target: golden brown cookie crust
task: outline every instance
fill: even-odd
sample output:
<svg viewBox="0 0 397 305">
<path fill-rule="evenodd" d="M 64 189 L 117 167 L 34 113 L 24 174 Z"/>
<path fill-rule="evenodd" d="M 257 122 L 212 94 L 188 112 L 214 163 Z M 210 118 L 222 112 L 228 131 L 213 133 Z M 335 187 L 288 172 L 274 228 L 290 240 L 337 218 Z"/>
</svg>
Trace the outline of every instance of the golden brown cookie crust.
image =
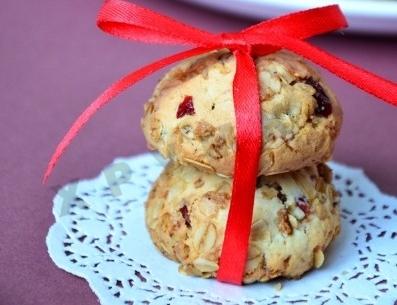
<svg viewBox="0 0 397 305">
<path fill-rule="evenodd" d="M 255 201 L 248 256 L 243 282 L 248 283 L 259 281 L 264 282 L 276 277 L 297 278 L 313 267 L 319 268 L 324 260 L 324 251 L 340 231 L 339 208 L 339 198 L 331 183 L 331 172 L 325 165 L 321 164 L 294 172 L 259 178 L 255 196 Z M 149 196 L 146 207 L 146 223 L 151 236 L 158 249 L 169 258 L 180 262 L 180 272 L 207 278 L 216 276 L 230 202 L 231 180 L 212 174 L 204 173 L 191 166 L 182 166 L 175 163 L 170 163 L 155 184 Z"/>
<path fill-rule="evenodd" d="M 162 155 L 183 164 L 190 164 L 204 170 L 232 177 L 235 151 L 235 123 L 232 93 L 232 82 L 235 71 L 235 57 L 226 51 L 218 51 L 189 60 L 177 66 L 164 76 L 157 86 L 153 95 L 146 104 L 142 127 L 150 148 L 159 150 Z M 324 162 L 330 158 L 342 121 L 342 111 L 334 94 L 321 79 L 318 73 L 299 57 L 281 50 L 280 52 L 257 58 L 256 63 L 260 88 L 263 134 L 263 145 L 258 174 L 270 175 L 299 169 L 303 167 Z M 177 118 L 178 109 L 186 97 L 192 97 L 192 104 L 194 108 L 194 114 L 187 114 Z M 319 114 L 319 102 L 331 106 Z"/>
</svg>

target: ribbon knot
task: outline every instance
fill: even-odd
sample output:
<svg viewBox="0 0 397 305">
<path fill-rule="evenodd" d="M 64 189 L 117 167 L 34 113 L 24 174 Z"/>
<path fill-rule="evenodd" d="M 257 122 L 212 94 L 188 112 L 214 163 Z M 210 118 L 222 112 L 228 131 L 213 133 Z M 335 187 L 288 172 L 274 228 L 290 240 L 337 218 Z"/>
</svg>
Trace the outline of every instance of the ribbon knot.
<svg viewBox="0 0 397 305">
<path fill-rule="evenodd" d="M 237 50 L 239 50 L 245 52 L 249 54 L 251 53 L 251 45 L 246 39 L 246 35 L 244 32 L 240 32 L 228 33 L 226 32 L 219 35 L 220 39 L 219 47 L 224 48 L 226 48 L 232 51 Z"/>
<path fill-rule="evenodd" d="M 236 70 L 233 82 L 233 98 L 236 122 L 236 148 L 231 201 L 217 277 L 219 281 L 241 284 L 245 268 L 251 224 L 258 163 L 262 147 L 262 128 L 257 76 L 253 56 L 262 56 L 284 48 L 308 59 L 367 92 L 374 95 L 392 105 L 397 105 L 397 85 L 338 58 L 306 42 L 307 38 L 346 27 L 347 23 L 337 4 L 294 13 L 259 23 L 237 33 L 223 33 L 216 35 L 180 22 L 123 0 L 106 0 L 98 16 L 97 24 L 105 32 L 125 39 L 136 40 L 148 43 L 190 45 L 196 48 L 161 59 L 127 75 L 109 87 L 95 100 L 87 108 L 76 120 L 58 145 L 48 164 L 43 181 L 49 177 L 60 158 L 72 141 L 93 115 L 120 93 L 142 79 L 160 69 L 184 59 L 219 49 L 228 48 L 233 51 L 236 58 Z"/>
</svg>

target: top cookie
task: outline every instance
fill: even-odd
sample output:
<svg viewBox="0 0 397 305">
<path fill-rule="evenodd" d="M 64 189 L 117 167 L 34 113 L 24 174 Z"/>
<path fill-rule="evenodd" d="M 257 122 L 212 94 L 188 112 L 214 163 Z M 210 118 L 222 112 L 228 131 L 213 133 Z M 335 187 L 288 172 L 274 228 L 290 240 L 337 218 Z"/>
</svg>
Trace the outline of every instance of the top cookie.
<svg viewBox="0 0 397 305">
<path fill-rule="evenodd" d="M 234 55 L 226 50 L 222 50 L 191 59 L 177 66 L 164 76 L 156 87 L 153 95 L 146 104 L 142 127 L 150 148 L 159 150 L 164 157 L 173 159 L 181 164 L 190 164 L 204 170 L 226 176 L 233 176 L 235 152 L 235 122 L 232 87 L 236 64 Z M 270 175 L 295 170 L 328 160 L 332 153 L 335 139 L 339 132 L 342 121 L 342 110 L 334 94 L 321 79 L 318 73 L 299 57 L 284 51 L 279 52 L 255 59 L 260 89 L 260 100 L 262 113 L 263 143 L 258 175 Z"/>
</svg>

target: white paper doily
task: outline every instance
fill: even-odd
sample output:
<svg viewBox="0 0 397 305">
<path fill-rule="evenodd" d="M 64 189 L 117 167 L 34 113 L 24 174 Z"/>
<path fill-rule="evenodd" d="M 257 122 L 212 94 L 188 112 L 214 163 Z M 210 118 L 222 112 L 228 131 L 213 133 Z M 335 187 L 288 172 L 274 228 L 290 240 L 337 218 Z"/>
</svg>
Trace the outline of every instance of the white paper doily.
<svg viewBox="0 0 397 305">
<path fill-rule="evenodd" d="M 326 263 L 322 268 L 308 273 L 301 280 L 284 280 L 280 292 L 273 287 L 279 281 L 238 287 L 210 280 L 179 275 L 177 264 L 163 257 L 153 245 L 146 229 L 144 219 L 144 203 L 150 187 L 161 171 L 165 163 L 152 153 L 129 158 L 117 159 L 96 178 L 72 183 L 60 189 L 55 197 L 53 212 L 57 222 L 50 228 L 47 238 L 48 251 L 56 265 L 73 274 L 85 278 L 103 305 L 164 304 L 254 305 L 297 304 L 323 305 L 346 304 L 372 304 L 397 305 L 397 198 L 382 194 L 360 169 L 355 169 L 333 162 L 329 163 L 334 172 L 336 186 L 342 197 L 342 233 L 326 253 Z"/>
</svg>

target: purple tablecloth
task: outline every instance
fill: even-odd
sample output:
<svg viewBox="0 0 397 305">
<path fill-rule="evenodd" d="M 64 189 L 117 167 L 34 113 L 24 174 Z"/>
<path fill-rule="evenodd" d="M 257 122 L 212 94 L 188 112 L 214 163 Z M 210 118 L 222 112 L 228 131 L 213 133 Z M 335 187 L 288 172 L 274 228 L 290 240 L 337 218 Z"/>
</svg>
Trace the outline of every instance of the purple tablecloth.
<svg viewBox="0 0 397 305">
<path fill-rule="evenodd" d="M 1 99 L 0 120 L 1 126 L 0 175 L 0 305 L 65 305 L 98 304 L 97 299 L 84 281 L 55 267 L 46 252 L 45 239 L 48 229 L 54 220 L 51 212 L 54 189 L 74 178 L 94 176 L 116 156 L 131 155 L 146 151 L 145 144 L 139 125 L 143 102 L 148 98 L 159 75 L 149 78 L 124 94 L 114 103 L 99 113 L 81 134 L 65 156 L 47 186 L 41 185 L 41 177 L 47 161 L 56 144 L 75 118 L 90 101 L 108 85 L 123 74 L 178 49 L 171 47 L 157 47 L 124 41 L 105 35 L 95 27 L 95 18 L 102 1 L 96 0 L 49 0 L 35 1 L 15 0 L 2 3 L 0 11 L 0 85 Z M 367 173 L 384 191 L 396 195 L 397 144 L 395 132 L 397 128 L 397 109 L 386 105 L 327 73 L 327 78 L 342 101 L 345 112 L 345 122 L 336 150 L 335 159 L 354 166 L 363 167 Z M 391 79 L 397 80 L 397 39 L 387 38 L 353 37 L 338 35 L 315 39 L 317 44 L 353 62 Z M 140 0 L 139 3 L 212 31 L 237 30 L 249 24 L 246 20 L 221 15 L 170 1 L 152 0 Z"/>
</svg>

